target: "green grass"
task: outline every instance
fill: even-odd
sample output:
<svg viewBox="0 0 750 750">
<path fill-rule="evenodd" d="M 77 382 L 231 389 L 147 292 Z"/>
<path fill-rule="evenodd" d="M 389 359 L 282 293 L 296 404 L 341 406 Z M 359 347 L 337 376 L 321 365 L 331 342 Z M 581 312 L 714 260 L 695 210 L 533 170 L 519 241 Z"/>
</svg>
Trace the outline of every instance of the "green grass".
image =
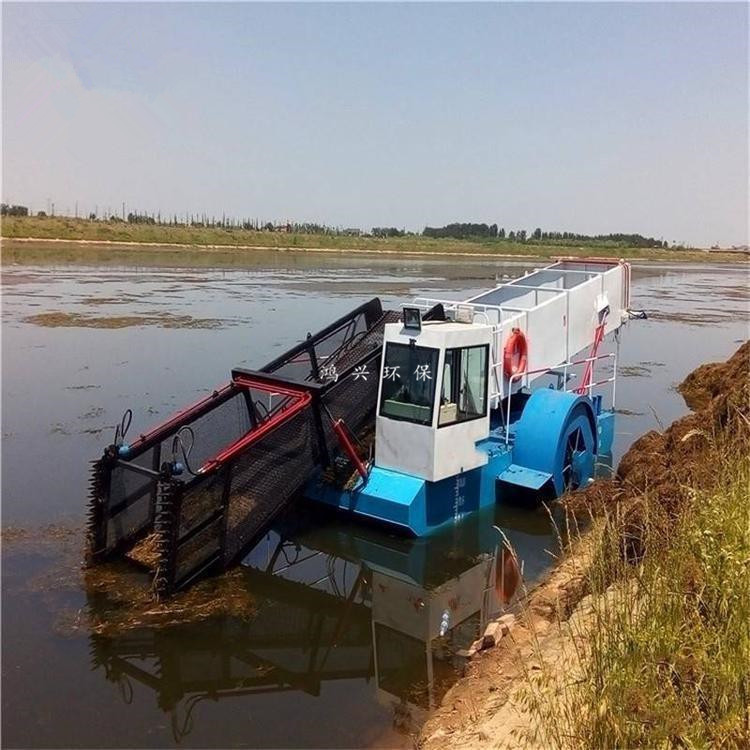
<svg viewBox="0 0 750 750">
<path fill-rule="evenodd" d="M 586 256 L 590 255 L 636 259 L 669 260 L 705 260 L 707 255 L 703 251 L 632 248 L 605 243 L 601 244 L 536 244 L 532 242 L 518 243 L 507 240 L 464 240 L 440 239 L 411 236 L 385 239 L 314 234 L 293 234 L 235 229 L 127 224 L 123 222 L 109 222 L 61 217 L 4 217 L 0 229 L 3 239 L 28 238 L 172 244 L 191 246 L 217 245 L 227 248 L 246 246 L 263 248 L 353 250 L 365 252 L 485 254 L 541 258 L 564 255 Z M 737 256 L 724 256 L 736 260 Z"/>
<path fill-rule="evenodd" d="M 550 748 L 642 748 L 750 748 L 750 460 L 745 447 L 717 446 L 712 453 L 714 482 L 709 486 L 692 488 L 678 516 L 666 518 L 658 501 L 643 496 L 639 540 L 645 551 L 637 563 L 625 561 L 623 551 L 628 542 L 620 516 L 616 510 L 599 522 L 598 551 L 587 578 L 593 596 L 586 601 L 587 613 L 563 626 L 575 648 L 574 666 L 564 678 L 549 660 L 539 676 L 530 677 L 523 698 L 538 722 L 525 738 Z"/>
</svg>

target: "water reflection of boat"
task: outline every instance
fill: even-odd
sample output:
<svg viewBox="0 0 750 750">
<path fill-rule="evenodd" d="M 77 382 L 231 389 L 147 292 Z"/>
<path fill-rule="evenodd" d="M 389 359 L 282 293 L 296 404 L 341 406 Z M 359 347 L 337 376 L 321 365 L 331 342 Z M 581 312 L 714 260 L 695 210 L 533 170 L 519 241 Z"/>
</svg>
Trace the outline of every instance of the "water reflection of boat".
<svg viewBox="0 0 750 750">
<path fill-rule="evenodd" d="M 394 724 L 409 727 L 438 702 L 464 663 L 461 655 L 500 608 L 494 587 L 499 537 L 490 520 L 481 515 L 473 522 L 449 528 L 440 538 L 411 540 L 366 527 L 353 528 L 335 519 L 312 525 L 298 512 L 276 526 L 245 558 L 243 582 L 258 599 L 257 614 L 248 621 L 227 617 L 164 629 L 136 630 L 115 637 L 91 636 L 94 665 L 104 669 L 108 680 L 119 683 L 127 700 L 134 680 L 155 690 L 159 707 L 170 714 L 176 739 L 191 730 L 195 707 L 201 700 L 295 691 L 320 696 L 324 681 L 361 679 L 374 687 L 373 699 L 392 708 Z M 509 531 L 516 541 L 536 540 L 526 551 L 538 556 L 543 525 L 535 528 L 528 513 L 521 513 L 526 528 Z"/>
</svg>

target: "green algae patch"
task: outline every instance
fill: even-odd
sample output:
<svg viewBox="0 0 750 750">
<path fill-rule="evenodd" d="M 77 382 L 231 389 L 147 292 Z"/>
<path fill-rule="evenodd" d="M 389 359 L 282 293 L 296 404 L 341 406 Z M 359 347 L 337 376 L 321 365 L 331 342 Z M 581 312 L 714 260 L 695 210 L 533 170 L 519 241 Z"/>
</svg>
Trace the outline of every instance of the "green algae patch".
<svg viewBox="0 0 750 750">
<path fill-rule="evenodd" d="M 23 322 L 49 328 L 85 328 L 116 329 L 132 327 L 151 326 L 178 329 L 216 329 L 222 326 L 223 322 L 217 319 L 195 318 L 191 316 L 169 314 L 147 315 L 99 316 L 89 314 L 70 312 L 45 312 L 24 317 Z"/>
</svg>

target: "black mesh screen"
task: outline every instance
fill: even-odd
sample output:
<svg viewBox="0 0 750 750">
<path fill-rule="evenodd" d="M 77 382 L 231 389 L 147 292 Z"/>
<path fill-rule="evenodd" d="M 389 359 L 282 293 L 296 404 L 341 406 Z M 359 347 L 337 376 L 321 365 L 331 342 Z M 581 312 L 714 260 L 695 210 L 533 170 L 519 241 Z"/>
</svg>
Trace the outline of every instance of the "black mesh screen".
<svg viewBox="0 0 750 750">
<path fill-rule="evenodd" d="M 313 412 L 309 409 L 298 414 L 278 427 L 232 462 L 230 468 L 230 487 L 224 562 L 228 563 L 236 558 L 309 478 L 316 464 L 317 451 Z"/>
<path fill-rule="evenodd" d="M 380 303 L 373 305 L 365 306 L 351 316 L 341 321 L 293 349 L 286 355 L 265 366 L 262 370 L 286 378 L 298 380 L 324 380 L 332 378 L 332 370 L 346 353 L 356 347 L 367 334 L 369 329 L 381 315 Z"/>
<path fill-rule="evenodd" d="M 221 548 L 221 543 L 223 527 L 223 517 L 219 516 L 192 535 L 185 541 L 179 542 L 176 549 L 174 573 L 174 584 L 177 588 L 188 579 L 200 571 L 203 566 L 217 556 Z"/>
<path fill-rule="evenodd" d="M 194 434 L 194 443 L 189 455 L 189 463 L 195 471 L 204 463 L 248 432 L 251 426 L 250 415 L 245 394 L 241 391 L 193 421 L 186 422 Z M 169 456 L 171 452 L 172 435 L 162 442 L 162 456 Z M 189 444 L 189 437 L 185 437 L 185 442 Z"/>
<path fill-rule="evenodd" d="M 386 311 L 373 327 L 364 335 L 356 339 L 347 347 L 341 350 L 337 358 L 336 364 L 338 371 L 343 373 L 349 368 L 356 364 L 369 353 L 379 354 L 382 347 L 384 335 L 384 326 L 388 323 L 397 322 L 401 315 L 395 311 Z M 379 372 L 375 372 L 376 381 L 379 376 Z"/>
<path fill-rule="evenodd" d="M 153 449 L 158 452 L 161 462 L 172 460 L 172 448 L 175 435 L 180 432 L 182 444 L 189 450 L 188 460 L 192 469 L 197 471 L 208 459 L 212 458 L 220 451 L 242 436 L 250 429 L 251 421 L 247 400 L 242 391 L 238 389 L 227 397 L 221 397 L 202 413 L 192 416 L 188 413 L 184 419 L 164 433 Z M 182 453 L 178 449 L 177 460 L 183 461 Z M 189 427 L 192 435 L 182 428 Z"/>
<path fill-rule="evenodd" d="M 150 489 L 154 481 L 148 477 L 129 469 L 123 465 L 113 467 L 110 478 L 110 490 L 107 502 L 109 509 L 116 511 L 122 504 L 139 496 Z M 149 449 L 135 458 L 129 463 L 146 468 L 152 468 L 153 450 Z"/>
<path fill-rule="evenodd" d="M 106 526 L 106 535 L 105 552 L 109 553 L 128 541 L 134 539 L 145 529 L 153 525 L 153 514 L 154 504 L 149 492 L 128 505 L 126 509 L 109 517 Z"/>
<path fill-rule="evenodd" d="M 108 493 L 104 499 L 102 521 L 105 525 L 104 550 L 106 554 L 126 545 L 153 523 L 158 478 L 141 474 L 128 467 L 137 466 L 157 471 L 162 461 L 175 459 L 184 463 L 184 457 L 180 448 L 173 457 L 173 438 L 181 429 L 181 440 L 188 454 L 189 467 L 195 472 L 209 459 L 247 433 L 252 425 L 249 402 L 246 394 L 239 389 L 226 397 L 219 397 L 209 408 L 194 416 L 187 414 L 186 418 L 162 433 L 158 442 L 134 443 L 134 456 L 118 462 L 111 468 Z M 205 498 L 196 497 L 185 510 L 185 524 L 190 528 L 201 520 L 202 508 L 207 502 Z M 193 434 L 182 429 L 188 425 Z"/>
<path fill-rule="evenodd" d="M 103 498 L 104 510 L 103 517 L 106 523 L 104 537 L 104 551 L 108 553 L 140 534 L 144 529 L 153 523 L 153 515 L 156 486 L 156 481 L 123 465 L 117 465 L 112 468 L 109 481 L 109 493 Z M 132 464 L 151 470 L 153 462 L 153 449 L 148 449 L 132 460 Z"/>
<path fill-rule="evenodd" d="M 208 476 L 192 480 L 183 487 L 177 542 L 167 552 L 170 559 L 164 561 L 163 568 L 174 571 L 172 586 L 178 587 L 219 554 L 222 567 L 227 567 L 240 558 L 270 521 L 311 478 L 325 455 L 332 459 L 341 452 L 330 419 L 342 419 L 353 433 L 361 432 L 373 419 L 377 396 L 384 324 L 398 316 L 391 312 L 381 317 L 374 328 L 355 338 L 356 326 L 338 332 L 345 340 L 330 338 L 331 357 L 344 368 L 340 378 L 329 383 L 319 396 L 320 402 L 282 422 L 270 432 Z M 252 404 L 251 410 L 261 421 L 276 412 L 290 397 L 273 395 L 250 386 L 245 397 Z M 290 368 L 299 367 L 303 361 L 293 354 L 287 362 Z M 278 368 L 288 374 L 291 370 L 283 364 Z"/>
<path fill-rule="evenodd" d="M 350 377 L 340 381 L 332 388 L 325 393 L 322 400 L 334 418 L 342 418 L 350 429 L 355 432 L 359 431 L 368 417 L 374 414 L 379 382 L 379 371 L 368 376 Z M 366 365 L 371 369 L 379 366 L 379 357 L 376 357 Z"/>
<path fill-rule="evenodd" d="M 399 319 L 398 312 L 383 313 L 379 301 L 373 300 L 269 364 L 263 371 L 279 379 L 278 387 L 256 376 L 255 385 L 241 386 L 242 378 L 252 382 L 252 373 L 239 374 L 233 383 L 133 444 L 134 455 L 122 462 L 105 453 L 107 476 L 98 462 L 91 497 L 101 499 L 101 504 L 91 506 L 89 536 L 93 544 L 109 552 L 153 527 L 159 535 L 158 589 L 169 594 L 212 566 L 227 567 L 237 561 L 276 515 L 327 460 L 334 459 L 340 450 L 330 419 L 343 419 L 349 430 L 357 434 L 372 423 L 376 404 L 384 326 Z M 319 383 L 311 387 L 312 405 L 281 420 L 274 428 L 232 457 L 209 466 L 204 474 L 199 469 L 288 405 L 296 397 L 274 392 L 273 387 L 296 389 L 287 379 Z M 174 460 L 188 464 L 179 479 L 149 477 L 130 468 L 137 466 L 154 471 Z M 187 456 L 172 444 L 177 433 Z"/>
<path fill-rule="evenodd" d="M 183 493 L 182 498 L 178 531 L 179 538 L 181 538 L 200 525 L 223 508 L 223 501 L 226 484 L 226 472 L 217 472 L 190 483 Z"/>
<path fill-rule="evenodd" d="M 311 356 L 309 351 L 301 351 L 280 363 L 273 369 L 268 371 L 281 377 L 299 381 L 308 381 L 313 379 L 313 368 Z"/>
<path fill-rule="evenodd" d="M 165 570 L 173 571 L 167 589 L 179 587 L 217 557 L 222 567 L 228 566 L 250 545 L 271 519 L 304 484 L 316 466 L 318 447 L 312 411 L 308 409 L 290 418 L 251 446 L 236 458 L 204 477 L 197 477 L 182 487 L 178 516 L 169 526 L 177 524 L 176 540 L 165 547 L 165 555 L 160 565 Z"/>
</svg>

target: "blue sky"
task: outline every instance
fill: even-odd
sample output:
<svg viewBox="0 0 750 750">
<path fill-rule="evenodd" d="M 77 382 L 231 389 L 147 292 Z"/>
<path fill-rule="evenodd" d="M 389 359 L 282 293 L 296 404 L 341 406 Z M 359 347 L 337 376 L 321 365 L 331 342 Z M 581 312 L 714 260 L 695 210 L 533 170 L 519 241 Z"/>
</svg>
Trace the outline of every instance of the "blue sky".
<svg viewBox="0 0 750 750">
<path fill-rule="evenodd" d="M 495 222 L 508 228 L 544 228 L 596 233 L 630 231 L 701 245 L 748 242 L 748 6 L 744 4 L 125 4 L 4 4 L 2 10 L 3 70 L 3 199 L 45 210 L 50 199 L 61 213 L 79 203 L 79 211 L 128 208 L 169 213 L 201 212 L 363 227 L 386 225 L 416 229 L 458 220 Z"/>
</svg>

